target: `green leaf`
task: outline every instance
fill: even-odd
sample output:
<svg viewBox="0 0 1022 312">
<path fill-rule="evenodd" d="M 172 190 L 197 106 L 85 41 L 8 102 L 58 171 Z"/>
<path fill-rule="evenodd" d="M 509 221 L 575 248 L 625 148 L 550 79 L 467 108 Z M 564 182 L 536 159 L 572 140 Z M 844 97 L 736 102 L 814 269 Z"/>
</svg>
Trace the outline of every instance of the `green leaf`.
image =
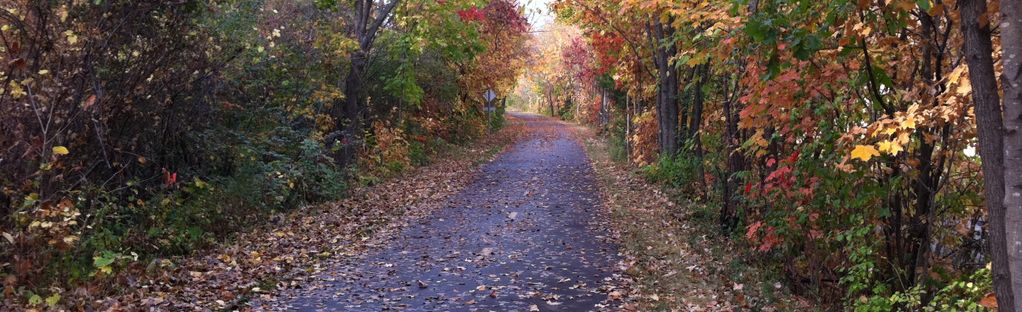
<svg viewBox="0 0 1022 312">
<path fill-rule="evenodd" d="M 55 293 L 45 299 L 46 305 L 52 308 L 53 307 L 57 305 L 61 298 L 60 294 Z"/>
<path fill-rule="evenodd" d="M 94 260 L 94 266 L 97 268 L 101 268 L 106 267 L 114 263 L 116 259 L 116 254 L 109 252 L 103 252 L 101 256 L 97 256 L 93 258 Z"/>
<path fill-rule="evenodd" d="M 924 11 L 928 11 L 931 7 L 930 1 L 928 0 L 917 0 L 917 5 Z"/>
<path fill-rule="evenodd" d="M 32 294 L 29 298 L 28 302 L 30 306 L 31 305 L 37 305 L 41 304 L 43 300 L 40 296 L 36 294 Z"/>
<path fill-rule="evenodd" d="M 752 19 L 746 24 L 744 28 L 745 32 L 757 42 L 770 43 L 767 39 L 772 39 L 773 34 L 771 29 L 764 22 L 759 19 Z"/>
</svg>

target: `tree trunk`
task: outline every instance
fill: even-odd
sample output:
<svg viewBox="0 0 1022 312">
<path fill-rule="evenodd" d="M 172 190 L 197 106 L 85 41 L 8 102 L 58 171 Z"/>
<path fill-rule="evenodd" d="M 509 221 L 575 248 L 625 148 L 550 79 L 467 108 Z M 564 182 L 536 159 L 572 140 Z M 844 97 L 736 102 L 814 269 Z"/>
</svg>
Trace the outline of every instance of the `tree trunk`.
<svg viewBox="0 0 1022 312">
<path fill-rule="evenodd" d="M 734 230 L 738 223 L 737 205 L 734 201 L 734 196 L 735 190 L 734 173 L 742 170 L 745 162 L 742 154 L 738 150 L 741 144 L 740 132 L 738 126 L 740 115 L 740 109 L 735 107 L 736 101 L 732 96 L 727 96 L 723 104 L 725 122 L 724 149 L 726 160 L 724 172 L 721 178 L 722 188 L 722 205 L 719 220 L 723 234 L 727 234 Z M 733 92 L 738 92 L 737 88 Z"/>
<path fill-rule="evenodd" d="M 351 66 L 345 81 L 345 89 L 346 97 L 342 107 L 339 109 L 341 113 L 340 116 L 344 116 L 343 123 L 340 128 L 345 139 L 342 143 L 341 150 L 341 162 L 342 166 L 347 166 L 352 165 L 357 155 L 357 148 L 360 144 L 362 128 L 362 118 L 360 102 L 363 97 L 361 93 L 363 86 L 362 75 L 365 71 L 365 57 L 362 51 L 355 51 L 351 57 Z"/>
<path fill-rule="evenodd" d="M 693 97 L 691 118 L 687 127 L 688 131 L 687 137 L 692 138 L 696 138 L 701 127 L 701 123 L 704 103 L 704 94 L 702 89 L 709 77 L 709 63 L 702 65 L 696 73 L 697 77 L 695 77 L 696 83 Z"/>
<path fill-rule="evenodd" d="M 703 86 L 708 82 L 710 74 L 710 65 L 708 61 L 707 63 L 701 66 L 697 73 L 698 77 L 695 77 L 696 81 L 692 106 L 692 112 L 691 119 L 687 128 L 689 129 L 688 137 L 693 143 L 693 147 L 696 160 L 698 180 L 701 186 L 704 190 L 707 188 L 705 178 L 705 170 L 703 166 L 703 161 L 704 155 L 701 143 L 700 133 L 704 102 Z"/>
<path fill-rule="evenodd" d="M 1000 311 L 1013 311 L 1014 303 L 1008 264 L 1008 255 L 1005 237 L 1004 210 L 1002 199 L 1004 195 L 1004 181 L 1003 126 L 1002 114 L 993 64 L 991 35 L 989 25 L 979 24 L 987 10 L 986 0 L 962 0 L 959 4 L 962 24 L 961 28 L 964 38 L 964 47 L 966 59 L 969 69 L 969 77 L 972 86 L 979 143 L 979 154 L 982 160 L 982 168 L 984 184 L 984 194 L 989 222 L 988 230 L 990 237 L 988 242 L 992 260 L 993 285 Z"/>
<path fill-rule="evenodd" d="M 624 144 L 625 144 L 625 153 L 627 162 L 631 164 L 631 144 L 630 140 L 632 127 L 632 120 L 631 122 L 633 112 L 630 95 L 629 97 L 626 93 L 625 101 L 626 99 L 625 115 L 626 119 Z"/>
<path fill-rule="evenodd" d="M 353 3 L 354 18 L 349 26 L 349 34 L 358 44 L 358 49 L 352 53 L 350 59 L 351 65 L 345 79 L 345 93 L 346 97 L 342 107 L 333 109 L 334 117 L 343 136 L 340 159 L 336 160 L 343 166 L 350 166 L 355 162 L 357 155 L 357 149 L 361 144 L 361 134 L 363 125 L 362 104 L 366 99 L 363 90 L 365 84 L 364 79 L 368 69 L 368 58 L 380 28 L 389 17 L 401 0 L 391 0 L 374 7 L 375 0 L 358 0 Z"/>
<path fill-rule="evenodd" d="M 1004 144 L 1005 166 L 1004 171 L 1005 195 L 1004 199 L 1005 213 L 1006 242 L 1013 298 L 1022 298 L 1022 0 L 1002 0 L 1000 4 L 1001 20 L 1000 26 L 1003 68 L 1002 79 L 1005 135 Z M 1015 311 L 1022 310 L 1018 302 L 1015 302 Z"/>
<path fill-rule="evenodd" d="M 678 86 L 677 71 L 673 69 L 670 63 L 670 58 L 676 54 L 675 44 L 663 42 L 671 40 L 674 31 L 670 20 L 662 24 L 658 18 L 654 23 L 652 33 L 656 41 L 655 50 L 655 59 L 659 78 L 658 85 L 659 89 L 657 101 L 657 107 L 659 124 L 661 156 L 673 157 L 677 153 L 678 147 L 678 111 L 677 102 Z"/>
<path fill-rule="evenodd" d="M 550 116 L 552 117 L 557 115 L 555 115 L 554 106 L 554 100 L 552 94 L 552 86 L 546 90 L 546 96 L 549 108 Z"/>
</svg>

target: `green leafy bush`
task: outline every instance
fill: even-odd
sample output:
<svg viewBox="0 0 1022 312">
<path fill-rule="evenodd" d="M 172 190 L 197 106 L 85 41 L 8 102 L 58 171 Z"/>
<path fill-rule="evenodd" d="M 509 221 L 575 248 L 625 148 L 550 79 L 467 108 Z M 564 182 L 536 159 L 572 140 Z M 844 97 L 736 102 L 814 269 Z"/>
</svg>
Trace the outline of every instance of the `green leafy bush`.
<svg viewBox="0 0 1022 312">
<path fill-rule="evenodd" d="M 686 187 L 691 185 L 696 182 L 699 164 L 697 158 L 686 153 L 681 153 L 673 157 L 663 156 L 659 157 L 655 164 L 646 166 L 642 168 L 644 175 L 650 180 L 654 182 L 661 183 L 677 188 Z"/>
</svg>

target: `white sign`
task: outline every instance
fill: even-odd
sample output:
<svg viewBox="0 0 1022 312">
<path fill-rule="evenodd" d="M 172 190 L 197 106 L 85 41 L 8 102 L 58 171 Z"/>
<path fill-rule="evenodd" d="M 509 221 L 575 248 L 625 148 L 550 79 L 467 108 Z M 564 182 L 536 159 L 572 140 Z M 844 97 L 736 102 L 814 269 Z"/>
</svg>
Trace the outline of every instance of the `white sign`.
<svg viewBox="0 0 1022 312">
<path fill-rule="evenodd" d="M 484 99 L 488 102 L 493 101 L 496 97 L 496 93 L 492 90 L 487 90 L 484 94 Z"/>
</svg>

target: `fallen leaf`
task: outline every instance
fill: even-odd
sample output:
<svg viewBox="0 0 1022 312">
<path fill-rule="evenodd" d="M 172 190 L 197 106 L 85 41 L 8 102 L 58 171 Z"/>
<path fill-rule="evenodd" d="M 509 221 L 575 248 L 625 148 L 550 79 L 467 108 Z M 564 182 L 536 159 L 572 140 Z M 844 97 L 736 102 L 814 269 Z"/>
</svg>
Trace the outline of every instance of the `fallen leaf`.
<svg viewBox="0 0 1022 312">
<path fill-rule="evenodd" d="M 996 310 L 998 307 L 997 303 L 996 296 L 993 292 L 986 294 L 979 302 L 980 305 L 987 308 Z"/>
<path fill-rule="evenodd" d="M 63 146 L 54 146 L 52 149 L 52 153 L 56 155 L 65 155 L 69 154 L 69 149 Z"/>
<path fill-rule="evenodd" d="M 620 300 L 622 296 L 622 294 L 618 291 L 613 291 L 608 294 L 608 299 L 611 300 L 615 300 L 613 301 Z"/>
</svg>

